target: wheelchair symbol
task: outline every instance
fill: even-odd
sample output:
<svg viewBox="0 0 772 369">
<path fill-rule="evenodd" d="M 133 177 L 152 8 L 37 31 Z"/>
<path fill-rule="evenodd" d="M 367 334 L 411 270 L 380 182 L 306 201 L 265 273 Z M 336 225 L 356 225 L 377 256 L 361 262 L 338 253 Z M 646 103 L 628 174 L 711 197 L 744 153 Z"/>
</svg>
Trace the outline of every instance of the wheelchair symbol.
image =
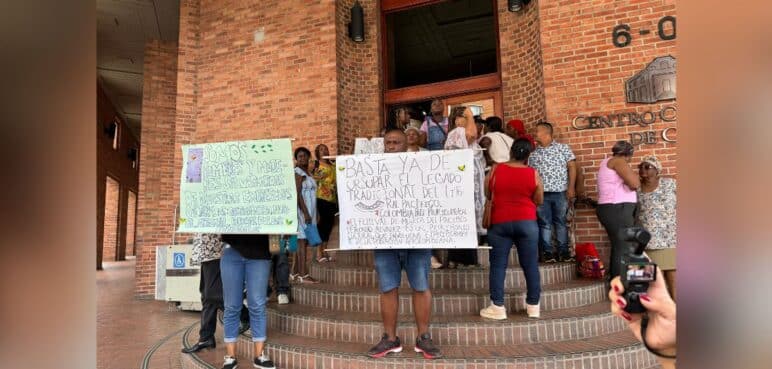
<svg viewBox="0 0 772 369">
<path fill-rule="evenodd" d="M 184 268 L 185 266 L 185 254 L 183 253 L 174 253 L 173 258 L 173 267 L 176 268 Z"/>
</svg>

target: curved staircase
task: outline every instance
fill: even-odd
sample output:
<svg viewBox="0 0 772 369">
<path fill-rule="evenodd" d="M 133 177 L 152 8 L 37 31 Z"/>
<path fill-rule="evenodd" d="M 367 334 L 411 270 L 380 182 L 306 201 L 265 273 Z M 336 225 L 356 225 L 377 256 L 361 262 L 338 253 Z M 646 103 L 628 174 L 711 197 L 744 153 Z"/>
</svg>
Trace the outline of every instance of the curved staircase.
<svg viewBox="0 0 772 369">
<path fill-rule="evenodd" d="M 382 336 L 377 278 L 372 263 L 372 252 L 337 252 L 335 262 L 311 265 L 311 275 L 323 283 L 292 285 L 291 304 L 279 306 L 273 301 L 268 304 L 268 354 L 280 369 L 386 369 L 441 368 L 510 369 L 521 368 L 566 369 L 570 368 L 593 369 L 612 368 L 645 369 L 658 367 L 657 361 L 630 334 L 622 320 L 611 315 L 603 283 L 576 278 L 573 263 L 540 264 L 542 281 L 541 319 L 527 319 L 524 310 L 525 281 L 513 250 L 505 286 L 509 319 L 505 321 L 491 321 L 479 317 L 478 312 L 489 303 L 488 290 L 487 250 L 479 250 L 481 268 L 447 270 L 433 270 L 430 275 L 433 297 L 431 335 L 446 357 L 427 361 L 412 351 L 416 335 L 407 280 L 403 272 L 403 284 L 400 290 L 400 311 L 398 331 L 405 351 L 380 359 L 370 359 L 363 354 Z M 224 354 L 219 326 L 217 349 L 193 355 L 182 354 L 183 368 L 220 368 Z M 240 367 L 251 367 L 252 344 L 247 331 L 237 345 Z M 197 335 L 193 332 L 184 337 L 186 347 L 193 344 Z"/>
</svg>

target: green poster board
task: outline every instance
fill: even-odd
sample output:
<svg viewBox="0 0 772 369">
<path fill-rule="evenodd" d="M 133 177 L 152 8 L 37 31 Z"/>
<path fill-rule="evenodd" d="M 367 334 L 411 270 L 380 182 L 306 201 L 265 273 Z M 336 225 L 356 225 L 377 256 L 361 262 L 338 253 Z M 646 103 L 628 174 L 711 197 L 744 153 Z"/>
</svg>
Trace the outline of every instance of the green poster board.
<svg viewBox="0 0 772 369">
<path fill-rule="evenodd" d="M 297 230 L 297 196 L 290 139 L 285 139 L 240 141 L 189 145 L 183 145 L 183 163 L 180 190 L 180 208 L 178 232 L 191 233 L 250 234 L 295 234 Z"/>
</svg>

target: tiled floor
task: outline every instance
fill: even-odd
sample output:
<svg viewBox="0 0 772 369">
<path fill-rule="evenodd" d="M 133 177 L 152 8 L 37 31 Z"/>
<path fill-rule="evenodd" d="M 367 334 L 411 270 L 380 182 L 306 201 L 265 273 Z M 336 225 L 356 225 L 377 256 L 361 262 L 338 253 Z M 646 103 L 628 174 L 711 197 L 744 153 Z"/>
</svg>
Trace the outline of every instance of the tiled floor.
<svg viewBox="0 0 772 369">
<path fill-rule="evenodd" d="M 140 368 L 146 353 L 164 338 L 198 321 L 199 316 L 198 312 L 181 312 L 162 301 L 148 300 L 138 300 L 134 298 L 134 276 L 135 260 L 118 262 L 104 262 L 104 270 L 97 272 L 97 367 L 101 369 L 129 369 Z M 157 349 L 152 356 L 149 368 L 154 369 L 180 368 L 179 363 L 182 331 Z"/>
</svg>

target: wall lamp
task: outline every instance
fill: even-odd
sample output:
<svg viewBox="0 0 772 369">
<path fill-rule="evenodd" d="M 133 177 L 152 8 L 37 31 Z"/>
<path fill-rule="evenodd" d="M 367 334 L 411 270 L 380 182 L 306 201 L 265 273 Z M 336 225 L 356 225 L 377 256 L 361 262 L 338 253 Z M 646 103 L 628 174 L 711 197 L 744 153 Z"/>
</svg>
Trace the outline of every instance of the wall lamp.
<svg viewBox="0 0 772 369">
<path fill-rule="evenodd" d="M 117 132 L 117 128 L 118 124 L 117 124 L 116 120 L 112 120 L 104 126 L 103 127 L 103 131 L 106 136 L 110 139 L 114 139 Z"/>
<path fill-rule="evenodd" d="M 523 9 L 531 0 L 508 0 L 508 10 L 511 12 L 517 12 Z"/>
<path fill-rule="evenodd" d="M 363 42 L 365 37 L 364 24 L 364 18 L 363 9 L 359 2 L 360 1 L 356 1 L 350 10 L 351 14 L 351 20 L 348 25 L 348 29 L 349 37 L 355 42 Z"/>
</svg>

